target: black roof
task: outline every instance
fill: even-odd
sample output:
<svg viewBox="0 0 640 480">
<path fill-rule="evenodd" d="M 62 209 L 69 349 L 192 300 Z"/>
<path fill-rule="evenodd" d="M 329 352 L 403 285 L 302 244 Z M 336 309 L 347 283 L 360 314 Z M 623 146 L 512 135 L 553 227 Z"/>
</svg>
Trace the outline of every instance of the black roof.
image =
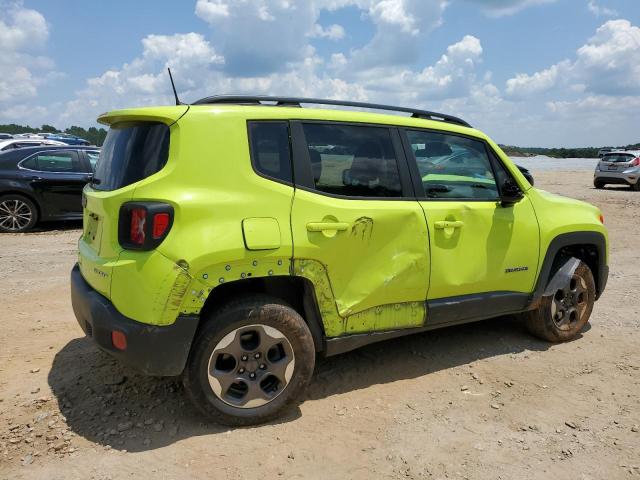
<svg viewBox="0 0 640 480">
<path fill-rule="evenodd" d="M 362 102 L 298 97 L 262 96 L 236 95 L 218 95 L 203 98 L 196 101 L 191 105 L 222 104 L 254 105 L 300 107 L 304 104 L 330 105 L 392 111 L 410 113 L 412 117 L 446 122 L 468 127 L 472 126 L 465 121 L 455 116 L 425 110 Z"/>
<path fill-rule="evenodd" d="M 0 159 L 5 159 L 9 158 L 20 159 L 24 158 L 32 154 L 40 151 L 63 150 L 100 150 L 100 147 L 85 146 L 77 145 L 67 145 L 63 146 L 51 145 L 39 145 L 37 146 L 23 147 L 1 151 L 0 152 Z"/>
</svg>

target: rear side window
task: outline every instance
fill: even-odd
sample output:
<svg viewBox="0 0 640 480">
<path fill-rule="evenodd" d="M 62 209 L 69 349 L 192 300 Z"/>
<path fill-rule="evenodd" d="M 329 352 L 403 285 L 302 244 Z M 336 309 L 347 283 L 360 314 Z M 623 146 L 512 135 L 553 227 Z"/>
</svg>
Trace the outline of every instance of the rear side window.
<svg viewBox="0 0 640 480">
<path fill-rule="evenodd" d="M 98 151 L 86 151 L 87 157 L 90 163 L 91 169 L 91 170 L 95 172 L 98 159 L 99 159 L 100 152 Z"/>
<path fill-rule="evenodd" d="M 288 122 L 264 121 L 255 121 L 248 124 L 251 159 L 254 169 L 260 174 L 267 177 L 290 184 L 292 183 L 291 157 L 290 155 Z"/>
<path fill-rule="evenodd" d="M 102 147 L 94 178 L 93 188 L 100 190 L 115 190 L 141 180 L 160 171 L 165 165 L 168 159 L 170 131 L 166 124 L 155 122 L 127 122 L 112 125 Z"/>
<path fill-rule="evenodd" d="M 63 173 L 70 172 L 83 172 L 77 153 L 73 152 L 43 152 L 32 157 L 20 164 L 25 168 L 38 171 Z"/>
<path fill-rule="evenodd" d="M 315 189 L 321 192 L 352 197 L 402 197 L 402 190 L 396 156 L 389 129 L 376 127 L 333 124 L 323 124 L 310 123 L 302 125 L 308 147 Z"/>
<path fill-rule="evenodd" d="M 408 130 L 406 134 L 413 153 L 427 198 L 442 199 L 497 200 L 499 196 L 497 184 L 492 165 L 483 142 L 459 136 L 427 131 Z"/>
</svg>

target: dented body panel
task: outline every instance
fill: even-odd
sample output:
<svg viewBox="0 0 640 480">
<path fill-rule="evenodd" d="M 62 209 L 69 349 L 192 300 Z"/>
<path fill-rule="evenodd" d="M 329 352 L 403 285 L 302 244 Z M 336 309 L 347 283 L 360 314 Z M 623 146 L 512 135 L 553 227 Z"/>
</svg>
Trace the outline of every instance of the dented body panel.
<svg viewBox="0 0 640 480">
<path fill-rule="evenodd" d="M 402 320 L 380 322 L 380 311 L 376 315 L 375 308 L 384 309 L 389 305 L 399 305 L 425 301 L 429 278 L 429 248 L 424 213 L 416 201 L 357 200 L 330 197 L 298 189 L 295 194 L 292 210 L 292 224 L 294 248 L 294 264 L 298 259 L 313 260 L 323 266 L 323 274 L 307 276 L 316 286 L 316 291 L 330 289 L 338 316 L 341 320 L 340 328 L 333 324 L 338 320 L 325 321 L 325 329 L 335 334 L 342 334 L 351 331 L 375 330 L 377 324 L 386 328 L 401 328 L 405 326 Z M 320 231 L 307 228 L 309 222 L 328 225 L 345 223 L 350 226 L 344 230 L 327 229 Z M 412 315 L 405 317 L 406 327 L 416 326 L 416 318 Z M 359 320 L 343 321 L 359 313 Z M 390 312 L 398 310 L 394 306 Z M 425 321 L 422 314 L 420 322 Z M 370 314 L 362 313 L 369 310 Z"/>
</svg>

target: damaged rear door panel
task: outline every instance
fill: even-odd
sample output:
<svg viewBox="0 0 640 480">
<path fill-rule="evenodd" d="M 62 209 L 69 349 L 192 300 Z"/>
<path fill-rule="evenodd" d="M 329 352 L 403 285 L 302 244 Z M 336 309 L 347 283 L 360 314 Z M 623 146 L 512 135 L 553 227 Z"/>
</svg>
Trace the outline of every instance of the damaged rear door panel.
<svg viewBox="0 0 640 480">
<path fill-rule="evenodd" d="M 294 195 L 291 218 L 294 253 L 294 273 L 310 279 L 314 285 L 327 336 L 332 337 L 346 334 L 423 326 L 426 317 L 425 304 L 429 275 L 428 237 L 423 210 L 406 188 L 410 185 L 403 176 L 407 173 L 399 163 L 404 160 L 397 152 L 393 129 L 333 123 L 315 124 L 293 126 L 297 189 Z"/>
</svg>

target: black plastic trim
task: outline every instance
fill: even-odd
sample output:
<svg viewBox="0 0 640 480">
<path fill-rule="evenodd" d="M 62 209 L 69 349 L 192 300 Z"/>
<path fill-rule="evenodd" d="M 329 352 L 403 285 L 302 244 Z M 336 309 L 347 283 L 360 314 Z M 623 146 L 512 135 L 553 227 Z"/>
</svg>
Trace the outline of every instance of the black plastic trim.
<svg viewBox="0 0 640 480">
<path fill-rule="evenodd" d="M 77 264 L 71 270 L 71 298 L 73 310 L 78 322 L 85 334 L 93 339 L 100 348 L 122 362 L 148 375 L 159 376 L 178 376 L 184 369 L 200 317 L 193 315 L 180 315 L 173 324 L 166 326 L 154 326 L 138 322 L 121 314 L 108 299 L 97 292 L 84 280 Z M 125 351 L 118 350 L 112 345 L 111 332 L 115 330 L 125 333 L 127 340 L 127 347 Z"/>
<path fill-rule="evenodd" d="M 544 293 L 547 284 L 551 277 L 552 270 L 557 255 L 563 248 L 576 245 L 594 245 L 598 252 L 598 271 L 594 272 L 596 284 L 596 300 L 600 297 L 604 290 L 607 282 L 609 269 L 606 263 L 606 241 L 604 235 L 598 232 L 581 231 L 562 234 L 554 238 L 547 249 L 543 263 L 539 273 L 535 289 L 531 297 L 531 305 L 534 306 Z"/>
<path fill-rule="evenodd" d="M 526 311 L 530 295 L 526 293 L 516 292 L 486 292 L 488 293 L 466 295 L 426 301 L 427 317 L 424 327 L 410 328 L 341 336 L 325 339 L 324 356 L 331 356 L 347 352 L 369 344 L 385 340 L 460 324 L 471 323 L 482 320 Z"/>
<path fill-rule="evenodd" d="M 474 321 L 522 311 L 526 310 L 530 297 L 529 293 L 503 291 L 499 291 L 427 300 L 427 323 L 431 325 L 444 325 L 464 321 Z"/>
</svg>

